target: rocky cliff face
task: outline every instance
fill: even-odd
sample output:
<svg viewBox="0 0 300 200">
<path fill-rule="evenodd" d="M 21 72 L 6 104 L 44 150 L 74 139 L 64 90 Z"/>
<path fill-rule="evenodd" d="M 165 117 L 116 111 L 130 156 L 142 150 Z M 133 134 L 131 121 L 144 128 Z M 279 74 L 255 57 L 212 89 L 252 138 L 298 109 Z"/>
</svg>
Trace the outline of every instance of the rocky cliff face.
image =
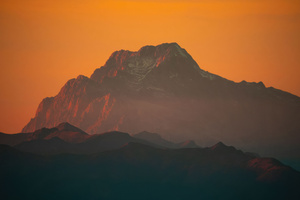
<svg viewBox="0 0 300 200">
<path fill-rule="evenodd" d="M 44 99 L 40 104 L 34 118 L 24 127 L 23 132 L 30 132 L 43 127 L 53 127 L 66 121 L 91 134 L 114 130 L 135 133 L 141 132 L 145 130 L 160 133 L 164 138 L 176 142 L 191 139 L 204 146 L 209 145 L 218 141 L 223 141 L 248 151 L 254 151 L 263 155 L 278 156 L 299 156 L 300 126 L 299 122 L 300 116 L 300 98 L 291 94 L 272 88 L 266 88 L 263 83 L 249 83 L 245 81 L 236 83 L 202 70 L 189 54 L 176 43 L 167 43 L 156 46 L 146 46 L 135 52 L 121 50 L 113 53 L 104 66 L 96 69 L 90 78 L 82 76 L 69 80 L 61 90 L 57 96 Z"/>
</svg>

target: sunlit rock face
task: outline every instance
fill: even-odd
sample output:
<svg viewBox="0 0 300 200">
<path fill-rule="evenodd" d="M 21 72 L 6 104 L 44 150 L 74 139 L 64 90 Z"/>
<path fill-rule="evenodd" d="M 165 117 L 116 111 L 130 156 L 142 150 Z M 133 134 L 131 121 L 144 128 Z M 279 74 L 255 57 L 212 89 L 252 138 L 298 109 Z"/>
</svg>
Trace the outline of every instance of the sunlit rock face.
<svg viewBox="0 0 300 200">
<path fill-rule="evenodd" d="M 187 140 L 195 140 L 197 144 L 204 146 L 223 141 L 248 151 L 254 151 L 266 156 L 288 156 L 300 157 L 299 145 L 300 139 L 300 98 L 291 94 L 272 88 L 266 88 L 263 83 L 249 83 L 245 81 L 237 83 L 210 73 L 200 68 L 190 55 L 176 43 L 167 43 L 156 46 L 146 46 L 135 52 L 122 50 L 114 52 L 103 66 L 95 70 L 91 77 L 79 76 L 75 79 L 69 80 L 61 90 L 57 96 L 44 99 L 40 104 L 34 118 L 24 127 L 23 132 L 30 132 L 43 127 L 53 127 L 65 121 L 74 125 L 91 134 L 115 130 L 127 132 L 134 134 L 144 131 L 160 133 L 164 138 L 176 142 Z"/>
</svg>

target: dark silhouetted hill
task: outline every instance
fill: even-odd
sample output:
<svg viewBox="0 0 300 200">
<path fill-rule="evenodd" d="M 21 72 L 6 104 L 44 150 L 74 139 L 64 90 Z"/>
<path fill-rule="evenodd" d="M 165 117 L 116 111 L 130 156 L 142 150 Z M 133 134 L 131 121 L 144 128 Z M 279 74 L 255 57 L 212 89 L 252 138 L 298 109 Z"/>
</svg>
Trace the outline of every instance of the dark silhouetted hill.
<svg viewBox="0 0 300 200">
<path fill-rule="evenodd" d="M 87 155 L 64 154 L 53 156 L 41 156 L 19 151 L 6 145 L 0 145 L 0 185 L 1 198 L 6 199 L 163 199 L 213 199 L 236 200 L 243 199 L 274 200 L 285 199 L 294 200 L 299 199 L 300 176 L 298 172 L 274 159 L 268 158 L 258 158 L 252 157 L 232 147 L 217 144 L 216 146 L 207 148 L 164 149 L 156 148 L 140 143 L 129 142 L 118 149 Z M 113 133 L 126 139 L 126 134 Z"/>
</svg>

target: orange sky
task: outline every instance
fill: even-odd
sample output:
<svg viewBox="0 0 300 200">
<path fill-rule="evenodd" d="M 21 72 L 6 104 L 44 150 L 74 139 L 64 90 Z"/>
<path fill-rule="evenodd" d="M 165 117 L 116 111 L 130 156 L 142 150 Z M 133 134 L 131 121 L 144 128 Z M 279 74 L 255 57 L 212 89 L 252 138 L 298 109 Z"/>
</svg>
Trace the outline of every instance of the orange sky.
<svg viewBox="0 0 300 200">
<path fill-rule="evenodd" d="M 38 105 L 44 97 L 56 95 L 67 80 L 76 77 L 80 74 L 90 76 L 94 69 L 103 65 L 113 51 L 121 49 L 136 50 L 145 45 L 155 45 L 166 42 L 176 42 L 188 51 L 198 63 L 201 68 L 234 81 L 263 81 L 266 86 L 272 86 L 300 96 L 300 0 L 144 0 L 123 1 L 85 0 L 0 0 L 0 112 L 0 132 L 12 133 L 19 132 L 22 128 L 34 115 Z"/>
</svg>

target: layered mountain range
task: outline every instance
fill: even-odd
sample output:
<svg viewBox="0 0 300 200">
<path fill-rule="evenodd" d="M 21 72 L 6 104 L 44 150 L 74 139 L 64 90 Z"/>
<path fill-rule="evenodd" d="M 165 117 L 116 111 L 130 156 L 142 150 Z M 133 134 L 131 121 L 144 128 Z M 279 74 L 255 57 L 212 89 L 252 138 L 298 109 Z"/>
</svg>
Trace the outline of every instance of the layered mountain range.
<svg viewBox="0 0 300 200">
<path fill-rule="evenodd" d="M 89 134 L 97 134 L 114 130 L 131 133 L 139 133 L 143 131 L 155 132 L 167 139 L 176 143 L 186 140 L 193 140 L 201 146 L 208 146 L 220 141 L 224 141 L 244 150 L 257 152 L 263 155 L 279 157 L 293 157 L 300 158 L 300 98 L 291 94 L 271 87 L 267 89 L 262 82 L 256 83 L 251 83 L 244 81 L 237 83 L 210 73 L 200 68 L 190 55 L 176 43 L 167 43 L 156 46 L 146 46 L 135 52 L 122 50 L 114 52 L 103 66 L 95 70 L 90 78 L 81 75 L 74 79 L 69 80 L 55 97 L 45 98 L 39 105 L 34 118 L 23 128 L 22 132 L 28 133 L 44 127 L 50 128 L 58 125 L 63 122 L 68 122 L 78 127 Z"/>
<path fill-rule="evenodd" d="M 246 153 L 233 147 L 220 142 L 210 147 L 201 148 L 191 141 L 182 142 L 177 144 L 164 139 L 156 133 L 142 132 L 132 136 L 127 133 L 116 131 L 90 135 L 68 123 L 63 123 L 53 128 L 43 128 L 32 133 L 6 134 L 0 134 L 0 186 L 1 197 L 5 199 L 83 199 L 179 199 L 193 198 L 210 199 L 292 199 L 299 199 L 300 173 L 288 166 L 273 158 L 262 158 L 253 153 Z"/>
<path fill-rule="evenodd" d="M 132 136 L 127 133 L 117 131 L 113 131 L 99 134 L 90 135 L 78 128 L 66 122 L 64 122 L 53 128 L 44 128 L 28 133 L 8 134 L 0 133 L 0 144 L 12 146 L 20 150 L 27 152 L 44 155 L 63 154 L 67 153 L 72 154 L 87 154 L 98 153 L 104 151 L 112 150 L 120 148 L 129 143 L 138 143 L 150 146 L 156 148 L 160 148 L 164 149 L 167 148 L 171 149 L 188 148 L 200 148 L 195 142 L 190 140 L 177 143 L 170 142 L 162 138 L 159 134 L 147 132 L 145 131 Z"/>
</svg>

